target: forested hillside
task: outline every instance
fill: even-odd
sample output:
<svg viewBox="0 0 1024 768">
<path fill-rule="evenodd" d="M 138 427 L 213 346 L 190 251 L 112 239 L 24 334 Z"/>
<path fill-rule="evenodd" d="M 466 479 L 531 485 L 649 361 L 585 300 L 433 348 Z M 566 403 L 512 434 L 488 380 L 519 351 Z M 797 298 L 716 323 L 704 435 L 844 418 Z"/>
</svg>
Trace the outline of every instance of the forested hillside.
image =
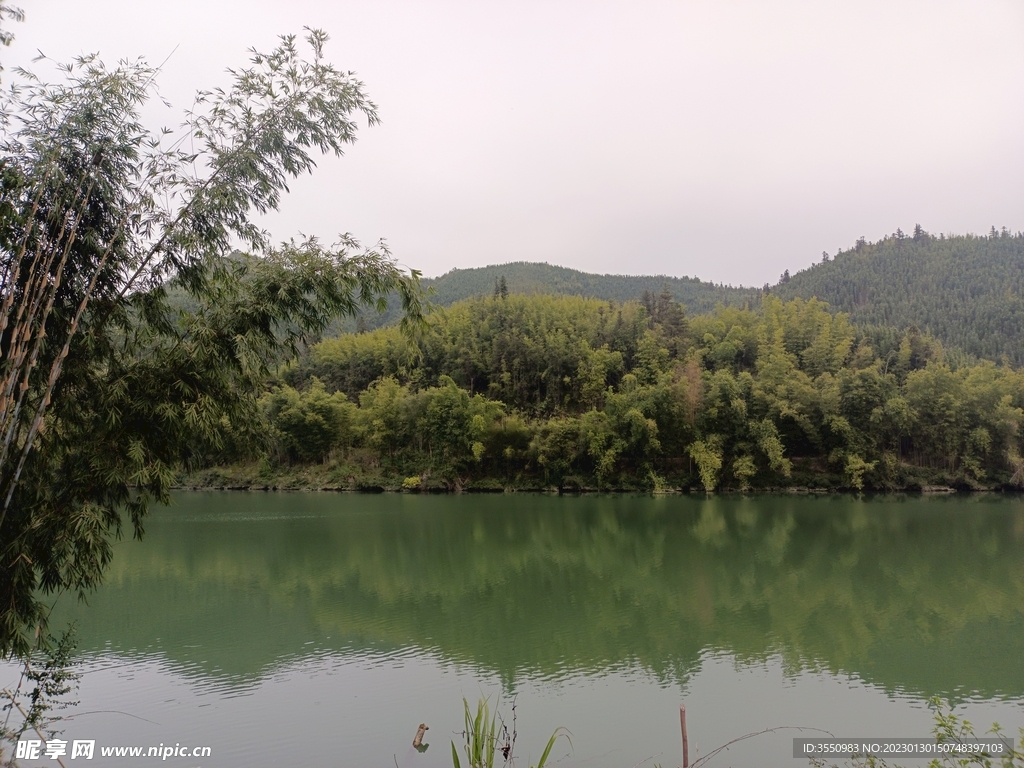
<svg viewBox="0 0 1024 768">
<path fill-rule="evenodd" d="M 674 300 L 683 303 L 691 313 L 709 312 L 719 305 L 741 306 L 756 304 L 760 299 L 760 290 L 721 285 L 689 277 L 613 275 L 593 274 L 545 263 L 516 262 L 469 269 L 455 269 L 439 277 L 423 279 L 423 284 L 431 293 L 430 300 L 443 307 L 465 299 L 495 295 L 495 290 L 508 293 L 566 295 L 622 302 L 641 298 L 644 293 L 657 294 L 667 290 Z M 364 313 L 360 321 L 349 321 L 335 328 L 335 332 L 350 331 L 357 327 L 369 329 L 392 324 L 401 317 L 397 309 L 391 307 L 383 314 Z"/>
<path fill-rule="evenodd" d="M 482 487 L 742 488 L 787 486 L 903 488 L 935 483 L 974 486 L 1020 485 L 1024 467 L 1024 373 L 989 362 L 951 367 L 939 342 L 913 329 L 903 334 L 867 335 L 817 300 L 765 298 L 758 309 L 722 307 L 707 315 L 689 316 L 667 296 L 622 304 L 579 297 L 500 295 L 459 302 L 431 319 L 430 327 L 413 340 L 392 327 L 321 342 L 263 396 L 263 426 L 274 448 L 257 467 L 214 471 L 200 483 L 230 485 L 443 488 Z"/>
<path fill-rule="evenodd" d="M 919 227 L 909 237 L 900 232 L 877 243 L 858 242 L 853 249 L 762 289 L 734 289 L 686 279 L 596 276 L 543 264 L 520 263 L 452 272 L 431 282 L 439 309 L 415 338 L 389 327 L 325 339 L 287 369 L 263 398 L 263 430 L 274 446 L 256 472 L 251 465 L 237 478 L 218 470 L 202 482 L 426 488 L 495 487 L 671 487 L 734 488 L 788 486 L 903 488 L 931 484 L 1024 486 L 1024 373 L 1014 369 L 1024 358 L 1024 235 L 993 231 L 989 236 L 931 236 Z M 230 461 L 230 450 L 213 463 Z"/>
<path fill-rule="evenodd" d="M 591 274 L 545 263 L 517 262 L 471 269 L 457 269 L 424 282 L 435 291 L 434 298 L 440 304 L 445 305 L 476 296 L 491 296 L 503 277 L 509 293 L 575 295 L 619 302 L 638 299 L 644 292 L 656 294 L 667 288 L 675 300 L 685 305 L 690 313 L 699 314 L 711 311 L 719 304 L 741 306 L 745 303 L 758 300 L 759 291 L 716 284 L 689 277 L 614 275 Z"/>
<path fill-rule="evenodd" d="M 757 307 L 765 289 L 785 299 L 818 297 L 836 310 L 848 312 L 854 324 L 903 331 L 915 327 L 940 339 L 947 348 L 956 348 L 976 357 L 997 360 L 1006 355 L 1015 365 L 1024 365 L 1024 234 L 993 230 L 988 236 L 933 236 L 918 228 L 910 236 L 899 231 L 873 244 L 862 240 L 850 249 L 793 275 L 785 274 L 778 284 L 761 289 L 735 288 L 686 277 L 598 275 L 546 264 L 523 262 L 461 270 L 423 281 L 433 292 L 432 301 L 443 307 L 468 298 L 491 296 L 504 285 L 508 293 L 571 295 L 623 302 L 666 291 L 692 315 L 710 312 L 718 305 Z M 382 315 L 370 314 L 334 327 L 329 335 L 384 326 L 397 321 L 399 314 L 394 308 Z"/>
<path fill-rule="evenodd" d="M 781 281 L 772 291 L 784 298 L 819 298 L 837 310 L 848 312 L 852 322 L 905 329 L 913 326 L 977 357 L 997 360 L 1005 355 L 1016 365 L 1024 364 L 1024 234 L 992 230 L 988 236 L 932 236 L 918 227 L 910 236 L 900 231 L 875 243 L 860 241 L 851 249 Z"/>
</svg>

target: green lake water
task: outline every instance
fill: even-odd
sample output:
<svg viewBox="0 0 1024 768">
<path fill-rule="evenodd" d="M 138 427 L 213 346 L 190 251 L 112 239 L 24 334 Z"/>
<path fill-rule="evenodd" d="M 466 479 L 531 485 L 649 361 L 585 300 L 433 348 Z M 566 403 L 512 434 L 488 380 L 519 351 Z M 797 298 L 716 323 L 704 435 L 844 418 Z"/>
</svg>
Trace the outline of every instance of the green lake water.
<svg viewBox="0 0 1024 768">
<path fill-rule="evenodd" d="M 212 758 L 168 758 L 177 766 L 451 766 L 450 743 L 461 726 L 462 698 L 492 697 L 509 719 L 515 697 L 518 765 L 528 767 L 556 725 L 572 731 L 572 745 L 559 741 L 554 765 L 623 768 L 680 765 L 679 703 L 687 704 L 691 759 L 743 734 L 778 726 L 801 726 L 853 737 L 927 737 L 932 725 L 926 701 L 937 694 L 985 728 L 995 719 L 1014 733 L 1024 722 L 1024 499 L 993 496 L 925 498 L 467 495 L 447 496 L 243 493 L 181 493 L 172 508 L 153 511 L 144 541 L 119 543 L 107 582 L 84 607 L 69 599 L 54 611 L 54 627 L 77 619 L 83 674 L 77 710 L 65 724 L 65 739 L 95 739 L 98 745 L 210 745 Z M 737 743 L 708 766 L 800 766 L 791 754 L 794 731 L 782 731 Z M 153 765 L 155 759 L 103 759 L 98 755 L 89 765 Z M 425 753 L 409 750 L 418 723 L 428 723 Z M 0 668 L 0 686 L 15 674 L 10 666 Z"/>
</svg>

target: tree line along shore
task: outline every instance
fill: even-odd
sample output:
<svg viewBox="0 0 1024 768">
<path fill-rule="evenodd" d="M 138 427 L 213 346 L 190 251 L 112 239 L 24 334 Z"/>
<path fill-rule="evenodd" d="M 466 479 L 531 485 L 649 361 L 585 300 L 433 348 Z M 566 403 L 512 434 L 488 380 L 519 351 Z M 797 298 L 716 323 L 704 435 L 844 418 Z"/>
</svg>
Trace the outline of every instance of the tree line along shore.
<svg viewBox="0 0 1024 768">
<path fill-rule="evenodd" d="M 251 440 L 230 441 L 206 458 L 205 467 L 178 479 L 183 487 L 433 491 L 560 490 L 726 491 L 782 489 L 880 490 L 1005 490 L 1021 488 L 1023 475 L 1024 375 L 1007 362 L 980 361 L 918 330 L 856 324 L 821 301 L 763 296 L 754 307 L 720 306 L 709 313 L 690 316 L 667 290 L 622 302 L 570 296 L 514 294 L 497 283 L 492 295 L 465 300 L 433 313 L 417 334 L 390 327 L 323 340 L 277 373 L 260 399 L 260 423 L 246 426 L 262 435 L 263 450 L 253 453 Z"/>
</svg>

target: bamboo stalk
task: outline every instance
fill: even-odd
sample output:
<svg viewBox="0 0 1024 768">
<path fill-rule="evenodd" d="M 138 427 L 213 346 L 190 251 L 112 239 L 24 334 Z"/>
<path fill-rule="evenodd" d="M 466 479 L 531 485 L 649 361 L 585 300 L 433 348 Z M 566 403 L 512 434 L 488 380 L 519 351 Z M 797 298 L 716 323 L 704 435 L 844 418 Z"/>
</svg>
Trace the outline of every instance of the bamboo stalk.
<svg viewBox="0 0 1024 768">
<path fill-rule="evenodd" d="M 688 741 L 686 718 L 686 710 L 685 705 L 680 705 L 680 719 L 682 743 L 682 768 L 689 768 Z"/>
</svg>

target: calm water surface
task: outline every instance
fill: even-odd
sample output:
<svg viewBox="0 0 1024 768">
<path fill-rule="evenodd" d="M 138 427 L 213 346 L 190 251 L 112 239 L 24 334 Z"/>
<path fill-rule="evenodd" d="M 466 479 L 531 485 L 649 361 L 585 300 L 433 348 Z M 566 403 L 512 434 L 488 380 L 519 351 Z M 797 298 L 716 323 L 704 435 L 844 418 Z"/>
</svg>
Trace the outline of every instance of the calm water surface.
<svg viewBox="0 0 1024 768">
<path fill-rule="evenodd" d="M 526 767 L 556 725 L 572 731 L 572 747 L 561 741 L 555 765 L 604 768 L 679 764 L 678 704 L 687 703 L 691 749 L 702 754 L 742 734 L 775 726 L 819 727 L 844 737 L 927 736 L 931 729 L 928 697 L 943 696 L 979 724 L 1024 725 L 1024 502 L 1013 498 L 597 497 L 190 493 L 150 517 L 145 541 L 119 544 L 107 583 L 84 607 L 69 601 L 55 611 L 55 626 L 77 619 L 84 671 L 79 705 L 64 737 L 94 739 L 101 745 L 178 743 L 211 746 L 213 758 L 166 760 L 178 766 L 451 766 L 449 742 L 461 724 L 462 697 L 500 699 L 507 717 L 516 696 L 519 765 Z M 799 766 L 791 756 L 791 731 L 738 743 L 709 766 Z M 419 722 L 429 724 L 426 753 L 411 752 L 409 745 Z M 154 760 L 119 759 L 109 765 L 153 764 Z M 13 674 L 0 667 L 1 685 Z"/>
</svg>

